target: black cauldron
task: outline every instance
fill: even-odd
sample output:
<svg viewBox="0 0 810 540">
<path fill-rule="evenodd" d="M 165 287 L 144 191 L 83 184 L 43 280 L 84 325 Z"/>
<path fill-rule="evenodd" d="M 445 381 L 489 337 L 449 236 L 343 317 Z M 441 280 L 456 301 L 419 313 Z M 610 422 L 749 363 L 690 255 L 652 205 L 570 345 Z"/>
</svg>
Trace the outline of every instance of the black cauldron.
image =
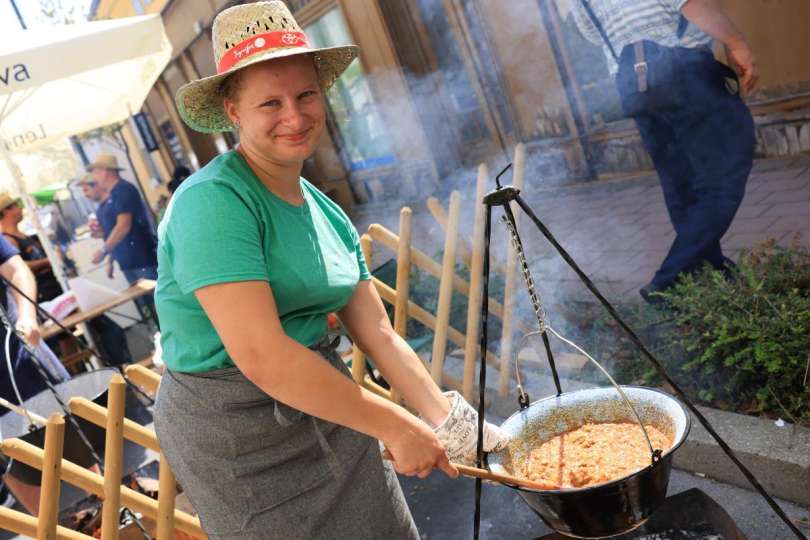
<svg viewBox="0 0 810 540">
<path fill-rule="evenodd" d="M 602 484 L 583 488 L 540 491 L 516 488 L 520 495 L 547 525 L 564 535 L 580 538 L 601 538 L 628 532 L 644 523 L 665 500 L 671 469 L 673 454 L 685 440 L 691 428 L 691 419 L 687 410 L 678 400 L 663 392 L 654 389 L 634 386 L 621 386 L 645 425 L 653 426 L 672 437 L 673 445 L 657 462 L 631 475 Z M 531 450 L 557 435 L 578 428 L 587 423 L 622 422 L 637 422 L 626 403 L 613 387 L 581 390 L 551 397 L 533 403 L 509 417 L 501 426 L 512 438 L 506 449 L 489 456 L 489 467 L 495 472 L 512 474 L 528 456 Z"/>
<path fill-rule="evenodd" d="M 56 385 L 56 389 L 66 406 L 72 397 L 84 397 L 103 407 L 107 405 L 107 391 L 110 379 L 119 372 L 115 369 L 106 368 L 76 376 L 72 379 Z M 30 431 L 27 418 L 9 411 L 0 418 L 0 432 L 3 439 L 18 438 L 40 448 L 44 448 L 45 427 L 39 427 Z M 73 425 L 69 420 L 65 418 L 65 431 L 63 457 L 76 464 L 86 468 L 91 466 L 95 463 L 89 450 L 80 438 Z M 23 407 L 46 418 L 55 412 L 64 414 L 56 400 L 48 389 L 24 401 Z M 127 388 L 125 416 L 142 425 L 151 423 L 152 415 L 130 388 Z M 98 455 L 103 459 L 105 446 L 105 432 L 103 428 L 75 416 L 79 425 Z M 14 459 L 6 473 L 28 485 L 41 485 L 41 472 Z M 125 462 L 125 469 L 140 465 L 145 459 L 145 449 L 127 441 L 124 446 Z M 135 470 L 124 470 L 126 475 Z"/>
</svg>

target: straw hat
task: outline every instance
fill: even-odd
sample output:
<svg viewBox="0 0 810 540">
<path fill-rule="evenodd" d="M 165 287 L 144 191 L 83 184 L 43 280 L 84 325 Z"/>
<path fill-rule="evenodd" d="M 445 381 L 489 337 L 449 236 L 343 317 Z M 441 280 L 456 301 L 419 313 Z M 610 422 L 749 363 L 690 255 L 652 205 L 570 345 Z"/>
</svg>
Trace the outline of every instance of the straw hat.
<svg viewBox="0 0 810 540">
<path fill-rule="evenodd" d="M 123 170 L 118 164 L 117 156 L 110 154 L 99 154 L 86 168 L 87 171 L 93 171 L 94 169 L 101 168 L 119 170 Z"/>
<path fill-rule="evenodd" d="M 358 50 L 355 45 L 321 48 L 313 47 L 285 4 L 278 0 L 234 6 L 219 13 L 213 23 L 212 38 L 217 75 L 190 82 L 179 89 L 176 95 L 176 101 L 180 115 L 191 128 L 201 132 L 212 132 L 229 131 L 235 129 L 223 109 L 223 98 L 219 90 L 226 77 L 240 69 L 256 63 L 282 57 L 312 53 L 322 90 L 328 89 L 356 57 Z"/>
</svg>

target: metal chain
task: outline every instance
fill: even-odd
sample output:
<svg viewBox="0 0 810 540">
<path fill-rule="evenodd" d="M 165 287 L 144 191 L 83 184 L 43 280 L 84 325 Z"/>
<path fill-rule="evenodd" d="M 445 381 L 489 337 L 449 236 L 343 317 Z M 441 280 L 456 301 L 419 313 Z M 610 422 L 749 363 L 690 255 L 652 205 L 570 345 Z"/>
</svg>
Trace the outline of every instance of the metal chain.
<svg viewBox="0 0 810 540">
<path fill-rule="evenodd" d="M 526 259 L 521 240 L 513 223 L 506 216 L 502 216 L 502 220 L 505 224 L 510 234 L 511 240 L 518 256 L 522 272 L 539 326 L 539 332 L 543 332 L 547 331 L 546 315 L 542 306 Z"/>
</svg>

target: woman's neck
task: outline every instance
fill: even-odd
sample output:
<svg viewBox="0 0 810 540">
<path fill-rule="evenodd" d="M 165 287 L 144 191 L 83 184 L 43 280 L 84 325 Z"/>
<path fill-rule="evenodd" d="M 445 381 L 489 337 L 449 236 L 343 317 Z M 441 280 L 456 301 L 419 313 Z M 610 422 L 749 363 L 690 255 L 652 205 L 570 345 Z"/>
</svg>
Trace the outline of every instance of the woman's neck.
<svg viewBox="0 0 810 540">
<path fill-rule="evenodd" d="M 264 158 L 240 144 L 236 149 L 245 159 L 248 165 L 265 187 L 275 195 L 294 205 L 300 205 L 304 203 L 303 193 L 300 186 L 300 176 L 303 164 L 299 164 L 295 166 L 284 166 Z"/>
</svg>

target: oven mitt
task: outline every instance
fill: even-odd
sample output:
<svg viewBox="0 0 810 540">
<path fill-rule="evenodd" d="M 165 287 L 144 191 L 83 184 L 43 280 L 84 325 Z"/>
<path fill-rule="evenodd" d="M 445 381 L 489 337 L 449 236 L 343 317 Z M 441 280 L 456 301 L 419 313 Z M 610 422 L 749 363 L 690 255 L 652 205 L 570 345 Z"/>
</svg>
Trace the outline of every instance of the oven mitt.
<svg viewBox="0 0 810 540">
<path fill-rule="evenodd" d="M 450 412 L 443 422 L 433 428 L 437 437 L 444 447 L 450 461 L 466 465 L 471 465 L 475 463 L 476 454 L 478 421 L 478 413 L 457 391 L 443 393 L 451 403 Z M 504 447 L 508 440 L 506 433 L 498 427 L 486 421 L 483 427 L 483 448 L 485 452 L 497 451 Z"/>
</svg>

